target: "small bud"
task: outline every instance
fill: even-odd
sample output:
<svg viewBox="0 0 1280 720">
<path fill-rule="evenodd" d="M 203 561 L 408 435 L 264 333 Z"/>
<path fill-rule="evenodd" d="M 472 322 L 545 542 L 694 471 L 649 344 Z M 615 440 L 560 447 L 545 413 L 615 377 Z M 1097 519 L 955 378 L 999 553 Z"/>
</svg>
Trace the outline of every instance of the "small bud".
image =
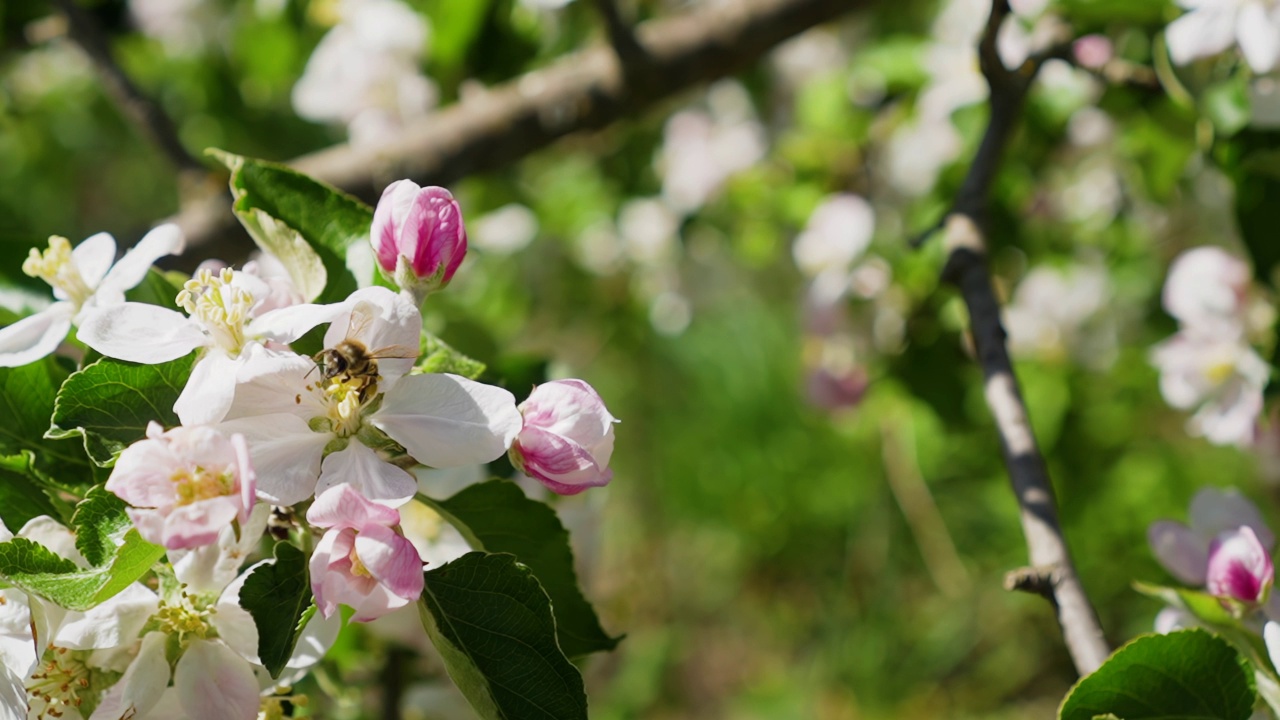
<svg viewBox="0 0 1280 720">
<path fill-rule="evenodd" d="M 1101 70 L 1114 56 L 1114 48 L 1110 39 L 1104 35 L 1096 34 L 1091 34 L 1078 38 L 1073 44 L 1073 52 L 1077 62 L 1081 66 L 1093 70 Z"/>
<path fill-rule="evenodd" d="M 571 379 L 548 382 L 536 387 L 529 397 L 519 408 L 523 416 L 523 428 L 510 449 L 510 457 L 514 466 L 558 494 L 574 495 L 588 488 L 607 484 L 613 476 L 608 466 L 614 444 L 613 424 L 618 421 L 609 413 L 600 397 L 590 385 L 581 380 Z"/>
<path fill-rule="evenodd" d="M 1228 598 L 1251 604 L 1262 602 L 1274 579 L 1273 563 L 1266 550 L 1252 529 L 1242 525 L 1239 529 L 1226 531 L 1218 535 L 1210 546 L 1207 573 L 1207 589 L 1209 593 L 1220 598 Z"/>
<path fill-rule="evenodd" d="M 467 248 L 467 238 L 460 208 L 447 189 L 433 186 L 421 187 L 410 180 L 399 180 L 385 189 L 375 211 L 371 232 L 371 241 L 379 268 L 402 288 L 411 292 L 421 301 L 427 295 L 447 285 L 464 258 Z"/>
</svg>

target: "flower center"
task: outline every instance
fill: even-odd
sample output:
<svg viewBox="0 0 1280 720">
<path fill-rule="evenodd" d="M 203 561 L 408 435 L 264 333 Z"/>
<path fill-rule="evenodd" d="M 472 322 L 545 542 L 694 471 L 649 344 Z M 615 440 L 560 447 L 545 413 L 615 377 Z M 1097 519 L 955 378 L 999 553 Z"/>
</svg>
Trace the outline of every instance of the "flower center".
<svg viewBox="0 0 1280 720">
<path fill-rule="evenodd" d="M 50 647 L 45 653 L 43 662 L 25 683 L 29 704 L 35 718 L 61 718 L 68 710 L 80 707 L 83 701 L 82 695 L 90 686 L 90 670 L 84 663 L 89 651 L 73 651 L 60 647 Z"/>
<path fill-rule="evenodd" d="M 48 249 L 42 252 L 34 248 L 30 250 L 29 257 L 23 262 L 22 270 L 28 276 L 42 279 L 50 285 L 66 294 L 78 310 L 88 298 L 93 294 L 93 290 L 87 285 L 75 262 L 70 242 L 67 238 L 59 236 L 50 236 Z"/>
<path fill-rule="evenodd" d="M 207 639 L 216 635 L 208 617 L 212 614 L 208 607 L 196 608 L 194 597 L 183 590 L 176 600 L 162 601 L 157 612 L 153 618 L 159 625 L 159 630 L 167 634 L 177 636 L 180 644 L 185 645 L 187 636 L 203 639 Z"/>
<path fill-rule="evenodd" d="M 170 477 L 175 485 L 178 506 L 184 506 L 198 501 L 235 494 L 237 488 L 236 478 L 233 473 L 226 469 L 216 472 L 202 466 L 198 465 L 180 468 Z"/>
<path fill-rule="evenodd" d="M 339 437 L 351 437 L 361 428 L 361 411 L 364 405 L 361 401 L 362 391 L 368 383 L 361 377 L 350 378 L 341 376 L 335 378 L 324 387 L 328 411 L 328 417 L 332 425 L 332 431 Z"/>
<path fill-rule="evenodd" d="M 1207 366 L 1204 371 L 1205 378 L 1212 384 L 1216 386 L 1224 383 L 1235 373 L 1236 365 L 1233 358 L 1225 357 L 1215 361 Z"/>
<path fill-rule="evenodd" d="M 194 277 L 186 282 L 176 299 L 177 304 L 186 310 L 189 315 L 199 321 L 218 345 L 234 357 L 238 355 L 245 342 L 244 326 L 255 300 L 251 293 L 232 284 L 235 274 L 230 268 L 223 268 L 217 277 L 207 269 L 202 270 Z"/>
</svg>

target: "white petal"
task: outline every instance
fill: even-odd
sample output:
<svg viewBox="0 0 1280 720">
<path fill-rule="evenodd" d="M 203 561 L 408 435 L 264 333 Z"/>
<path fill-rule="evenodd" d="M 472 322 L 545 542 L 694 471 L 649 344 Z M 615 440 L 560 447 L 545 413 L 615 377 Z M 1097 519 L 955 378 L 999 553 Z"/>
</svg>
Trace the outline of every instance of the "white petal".
<svg viewBox="0 0 1280 720">
<path fill-rule="evenodd" d="M 98 286 L 98 292 L 122 292 L 138 285 L 156 260 L 169 255 L 182 253 L 184 243 L 184 238 L 178 226 L 173 224 L 163 224 L 151 230 L 111 268 Z"/>
<path fill-rule="evenodd" d="M 26 705 L 27 699 L 26 691 L 23 684 L 23 678 L 19 677 L 7 667 L 0 665 L 0 720 L 27 720 L 28 716 Z"/>
<path fill-rule="evenodd" d="M 252 615 L 237 604 L 239 587 L 229 598 L 225 595 L 218 603 L 210 619 L 220 638 L 239 655 L 249 662 L 261 664 L 258 658 L 259 637 L 256 625 Z"/>
<path fill-rule="evenodd" d="M 22 319 L 0 330 L 0 367 L 17 367 L 28 364 L 53 353 L 65 339 L 71 326 L 72 306 L 66 302 L 57 302 L 40 312 Z"/>
<path fill-rule="evenodd" d="M 197 361 L 185 387 L 172 408 L 184 426 L 218 423 L 227 413 L 235 399 L 237 374 L 243 363 L 242 358 L 232 358 L 220 350 L 214 349 L 206 354 Z"/>
<path fill-rule="evenodd" d="M 178 691 L 174 688 L 170 687 L 165 689 L 156 705 L 148 713 L 140 715 L 133 720 L 188 720 L 183 710 L 180 701 Z"/>
<path fill-rule="evenodd" d="M 346 301 L 349 311 L 334 319 L 325 335 L 324 346 L 332 349 L 345 339 L 357 340 L 376 356 L 380 376 L 387 381 L 393 381 L 405 375 L 411 370 L 419 352 L 419 342 L 422 326 L 421 316 L 415 303 L 407 297 L 382 287 L 369 287 L 355 292 Z"/>
<path fill-rule="evenodd" d="M 314 361 L 296 354 L 271 351 L 255 343 L 240 355 L 245 360 L 238 373 L 234 401 L 226 416 L 228 420 L 277 413 L 289 413 L 306 420 L 327 414 L 321 392 L 316 386 L 320 378 Z"/>
<path fill-rule="evenodd" d="M 447 467 L 489 462 L 505 453 L 522 427 L 522 419 L 509 392 L 503 389 L 479 383 L 452 374 L 425 374 L 405 377 L 398 382 L 394 393 L 383 396 L 383 405 L 369 420 L 402 445 L 418 462 L 434 467 Z"/>
<path fill-rule="evenodd" d="M 165 655 L 166 633 L 154 631 L 144 636 L 138 655 L 129 666 L 125 673 L 109 691 L 95 710 L 89 720 L 120 720 L 146 714 L 156 705 L 168 685 L 171 673 Z"/>
<path fill-rule="evenodd" d="M 135 362 L 153 364 L 174 360 L 207 343 L 207 339 L 197 324 L 178 312 L 150 304 L 129 302 L 124 304 L 91 309 L 82 320 L 76 337 L 105 356 Z"/>
<path fill-rule="evenodd" d="M 271 513 L 269 504 L 259 503 L 254 506 L 248 521 L 240 527 L 240 541 L 235 540 L 234 528 L 228 527 L 221 532 L 217 543 L 191 550 L 169 550 L 168 555 L 177 578 L 195 592 L 220 592 L 239 574 L 239 570 L 244 561 L 260 542 Z"/>
<path fill-rule="evenodd" d="M 249 663 L 221 642 L 195 639 L 178 662 L 173 679 L 183 709 L 192 720 L 255 720 L 259 707 L 258 684 Z"/>
<path fill-rule="evenodd" d="M 316 326 L 330 322 L 344 312 L 344 303 L 326 305 L 308 304 L 300 304 L 272 310 L 249 321 L 247 331 L 251 337 L 271 339 L 283 343 L 291 343 Z"/>
<path fill-rule="evenodd" d="M 403 505 L 417 493 L 417 483 L 413 476 L 406 471 L 383 460 L 373 451 L 353 439 L 346 449 L 330 454 L 324 459 L 320 477 L 314 493 L 319 495 L 329 488 L 342 483 L 348 483 L 368 500 L 392 507 Z"/>
<path fill-rule="evenodd" d="M 1166 28 L 1167 45 L 1172 60 L 1177 64 L 1186 64 L 1198 58 L 1217 54 L 1227 49 L 1235 39 L 1235 15 L 1233 11 L 1214 8 L 1208 8 L 1194 11 L 1180 17 Z"/>
<path fill-rule="evenodd" d="M 90 288 L 96 288 L 107 273 L 115 259 L 116 243 L 110 234 L 104 232 L 95 234 L 82 242 L 73 249 L 72 256 L 74 263 L 86 285 Z"/>
<path fill-rule="evenodd" d="M 1266 73 L 1274 68 L 1280 55 L 1280 27 L 1269 18 L 1262 2 L 1247 2 L 1241 9 L 1237 21 L 1237 39 L 1242 52 L 1252 69 L 1258 73 Z"/>
<path fill-rule="evenodd" d="M 258 479 L 258 491 L 260 497 L 278 505 L 290 505 L 310 498 L 314 493 L 316 482 L 320 474 L 323 448 L 332 438 L 331 434 L 313 432 L 304 420 L 292 415 L 276 414 L 227 421 L 220 424 L 218 428 L 226 433 L 242 433 L 248 442 L 252 459 Z"/>
<path fill-rule="evenodd" d="M 85 612 L 69 612 L 57 632 L 53 642 L 58 646 L 73 649 L 88 649 L 113 648 L 135 640 L 148 620 L 158 609 L 159 600 L 155 593 L 140 584 L 134 583 L 105 602 Z"/>
<path fill-rule="evenodd" d="M 29 600 L 24 592 L 9 588 L 0 591 L 0 661 L 0 665 L 13 670 L 25 678 L 34 669 L 37 658 L 36 647 L 31 631 L 32 617 L 29 607 Z"/>
<path fill-rule="evenodd" d="M 327 619 L 317 613 L 310 619 L 300 635 L 292 656 L 287 663 L 287 667 L 297 669 L 308 668 L 320 662 L 335 642 L 342 625 L 340 615 L 336 614 Z"/>
</svg>

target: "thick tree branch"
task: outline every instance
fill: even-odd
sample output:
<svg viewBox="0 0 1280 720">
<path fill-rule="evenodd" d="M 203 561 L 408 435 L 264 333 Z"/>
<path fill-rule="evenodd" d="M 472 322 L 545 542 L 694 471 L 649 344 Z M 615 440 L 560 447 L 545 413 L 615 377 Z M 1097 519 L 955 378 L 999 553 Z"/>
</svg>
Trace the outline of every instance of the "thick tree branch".
<svg viewBox="0 0 1280 720">
<path fill-rule="evenodd" d="M 575 132 L 600 129 L 620 119 L 630 117 L 683 90 L 739 72 L 786 39 L 819 24 L 870 4 L 872 0 L 739 0 L 683 16 L 647 22 L 637 28 L 636 37 L 644 51 L 647 82 L 630 82 L 611 46 L 593 47 L 560 59 L 556 63 L 470 97 L 424 118 L 384 144 L 370 148 L 343 144 L 298 158 L 289 165 L 372 202 L 389 182 L 408 177 L 422 184 L 445 185 L 471 174 L 503 168 Z M 176 218 L 192 246 L 237 232 L 227 191 L 188 200 Z"/>
<path fill-rule="evenodd" d="M 115 60 L 108 37 L 93 17 L 74 0 L 53 0 L 53 4 L 67 17 L 69 36 L 85 53 L 96 67 L 105 84 L 106 89 L 124 116 L 130 120 L 146 138 L 162 151 L 179 171 L 204 171 L 204 165 L 187 151 L 180 141 L 174 125 L 158 104 L 141 92 Z"/>
<path fill-rule="evenodd" d="M 1008 10 L 1007 0 L 994 0 L 991 15 L 980 46 L 980 62 L 990 87 L 990 118 L 982 141 L 944 225 L 947 259 L 942 278 L 959 289 L 970 315 L 975 354 L 984 374 L 986 401 L 996 421 L 1004 458 L 1019 506 L 1032 569 L 1014 572 L 1006 581 L 1007 587 L 1034 592 L 1050 598 L 1056 607 L 1065 642 L 1078 672 L 1083 676 L 1098 668 L 1110 652 L 1095 612 L 1076 573 L 1061 528 L 1051 481 L 1031 428 L 1006 345 L 1006 335 L 985 258 L 984 219 L 991 186 L 1004 151 L 1017 124 L 1020 111 L 1043 57 L 1035 57 L 1016 70 L 1005 69 L 996 53 L 995 36 Z"/>
</svg>

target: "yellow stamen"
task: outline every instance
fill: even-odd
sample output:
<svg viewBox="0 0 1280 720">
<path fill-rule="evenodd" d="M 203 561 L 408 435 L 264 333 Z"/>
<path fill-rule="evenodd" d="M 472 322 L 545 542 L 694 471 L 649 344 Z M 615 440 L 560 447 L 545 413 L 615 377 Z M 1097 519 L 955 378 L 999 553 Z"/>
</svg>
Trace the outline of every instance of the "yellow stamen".
<svg viewBox="0 0 1280 720">
<path fill-rule="evenodd" d="M 66 237 L 50 236 L 48 249 L 43 252 L 33 248 L 21 267 L 25 275 L 43 280 L 53 287 L 63 291 L 78 309 L 94 292 L 87 285 L 75 262 L 70 241 Z"/>
</svg>

